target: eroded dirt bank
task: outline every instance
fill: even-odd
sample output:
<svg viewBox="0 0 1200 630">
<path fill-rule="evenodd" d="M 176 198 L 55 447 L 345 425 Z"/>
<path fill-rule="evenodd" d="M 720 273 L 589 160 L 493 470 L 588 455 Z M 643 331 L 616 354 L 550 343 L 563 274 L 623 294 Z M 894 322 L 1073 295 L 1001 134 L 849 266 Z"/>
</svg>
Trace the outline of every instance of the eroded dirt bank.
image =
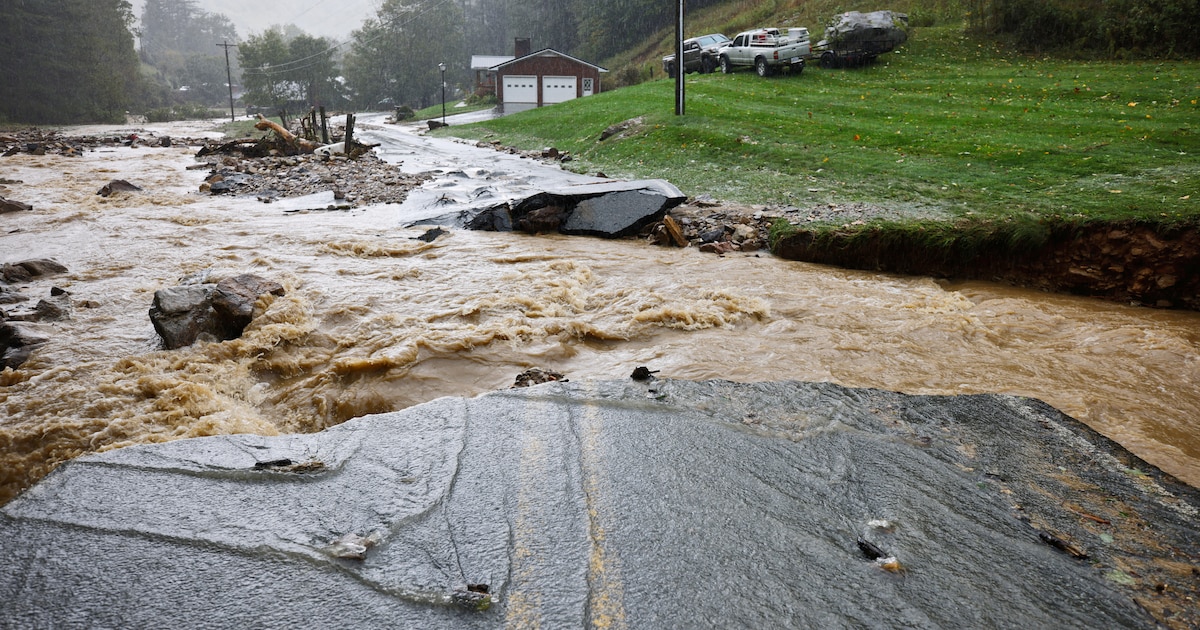
<svg viewBox="0 0 1200 630">
<path fill-rule="evenodd" d="M 881 231 L 849 237 L 838 236 L 822 241 L 812 231 L 803 231 L 775 242 L 772 252 L 785 259 L 836 265 L 848 268 L 966 280 L 988 280 L 1059 293 L 1067 293 L 1155 307 L 1200 310 L 1200 231 L 1196 227 L 1165 229 L 1160 226 L 1130 223 L 1053 227 L 1044 245 L 1031 250 L 1015 250 L 1000 243 L 965 256 L 929 252 L 929 248 L 901 235 Z"/>
</svg>

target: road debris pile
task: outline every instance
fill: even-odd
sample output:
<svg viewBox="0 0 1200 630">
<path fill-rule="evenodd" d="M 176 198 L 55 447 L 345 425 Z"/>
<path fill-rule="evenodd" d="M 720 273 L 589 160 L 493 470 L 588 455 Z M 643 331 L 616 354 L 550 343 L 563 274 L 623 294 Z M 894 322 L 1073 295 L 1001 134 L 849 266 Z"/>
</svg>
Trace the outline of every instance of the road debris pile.
<svg viewBox="0 0 1200 630">
<path fill-rule="evenodd" d="M 213 194 L 252 195 L 265 203 L 281 198 L 298 197 L 332 190 L 335 198 L 348 206 L 404 202 L 411 190 L 427 181 L 428 176 L 408 174 L 369 153 L 352 160 L 344 155 L 321 155 L 317 154 L 273 157 L 244 157 L 236 155 L 218 155 L 210 151 L 204 153 L 204 164 L 211 168 L 211 173 L 200 186 L 200 191 Z"/>
<path fill-rule="evenodd" d="M 55 131 L 36 128 L 0 134 L 0 155 L 7 157 L 23 153 L 31 155 L 59 155 L 72 157 L 81 155 L 85 151 L 103 148 L 152 146 L 169 147 L 181 142 L 187 144 L 194 144 L 199 141 L 188 139 L 176 139 L 166 135 L 156 135 L 152 133 L 135 132 L 105 135 L 66 136 Z"/>
</svg>

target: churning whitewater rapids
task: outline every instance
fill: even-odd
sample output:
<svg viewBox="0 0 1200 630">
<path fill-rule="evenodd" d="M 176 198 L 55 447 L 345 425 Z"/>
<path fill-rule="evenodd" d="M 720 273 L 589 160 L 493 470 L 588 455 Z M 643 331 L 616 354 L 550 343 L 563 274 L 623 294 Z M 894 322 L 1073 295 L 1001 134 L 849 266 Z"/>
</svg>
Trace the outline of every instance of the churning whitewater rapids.
<svg viewBox="0 0 1200 630">
<path fill-rule="evenodd" d="M 99 149 L 78 157 L 16 155 L 0 159 L 0 178 L 10 180 L 8 197 L 34 204 L 34 211 L 5 214 L 0 232 L 0 264 L 51 257 L 70 271 L 19 287 L 37 299 L 62 286 L 77 304 L 71 320 L 49 324 L 53 338 L 17 370 L 0 373 L 0 504 L 60 464 L 81 454 L 136 444 L 215 434 L 314 432 L 365 414 L 397 410 L 444 396 L 469 396 L 510 386 L 517 374 L 533 366 L 561 371 L 573 380 L 625 378 L 643 364 L 673 379 L 825 381 L 918 394 L 1006 393 L 1041 398 L 1189 484 L 1200 486 L 1200 313 L 1155 310 L 982 283 L 952 283 L 839 269 L 751 254 L 715 255 L 619 240 L 455 230 L 431 243 L 413 239 L 426 229 L 401 227 L 418 218 L 444 214 L 457 205 L 522 196 L 540 186 L 593 180 L 532 161 L 417 134 L 416 128 L 385 125 L 382 116 L 362 116 L 359 137 L 404 171 L 435 176 L 403 204 L 324 212 L 324 197 L 265 202 L 198 193 L 205 171 L 189 170 L 196 147 Z M 154 292 L 207 269 L 215 279 L 251 272 L 286 286 L 238 340 L 164 351 L 147 315 Z M 101 197 L 95 191 L 113 179 L 128 179 L 146 191 Z"/>
</svg>

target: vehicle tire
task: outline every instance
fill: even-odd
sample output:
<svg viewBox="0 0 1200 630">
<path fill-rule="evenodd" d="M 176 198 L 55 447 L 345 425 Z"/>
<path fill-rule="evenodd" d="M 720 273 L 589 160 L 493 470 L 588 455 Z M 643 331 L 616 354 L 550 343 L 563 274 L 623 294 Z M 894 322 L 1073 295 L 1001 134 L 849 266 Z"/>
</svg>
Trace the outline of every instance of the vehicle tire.
<svg viewBox="0 0 1200 630">
<path fill-rule="evenodd" d="M 834 52 L 830 51 L 826 51 L 821 55 L 819 64 L 822 69 L 831 69 L 836 67 L 836 56 Z"/>
<path fill-rule="evenodd" d="M 764 57 L 758 57 L 755 61 L 755 69 L 759 77 L 769 77 L 772 73 L 772 69 L 768 64 Z"/>
<path fill-rule="evenodd" d="M 729 74 L 733 72 L 732 66 L 728 57 L 723 55 L 719 58 L 719 63 L 721 71 L 725 74 Z"/>
</svg>

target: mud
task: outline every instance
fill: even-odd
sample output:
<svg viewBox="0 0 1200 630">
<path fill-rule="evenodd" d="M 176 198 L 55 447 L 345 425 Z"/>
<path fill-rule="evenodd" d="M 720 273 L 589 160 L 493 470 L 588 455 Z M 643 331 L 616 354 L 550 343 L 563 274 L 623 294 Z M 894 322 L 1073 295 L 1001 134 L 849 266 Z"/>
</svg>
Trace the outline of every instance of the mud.
<svg viewBox="0 0 1200 630">
<path fill-rule="evenodd" d="M 782 258 L 864 269 L 961 280 L 989 280 L 1046 291 L 1073 294 L 1150 307 L 1200 310 L 1200 230 L 1195 227 L 1168 227 L 1128 222 L 1099 224 L 1050 226 L 1045 244 L 1032 250 L 996 244 L 964 257 L 935 253 L 901 236 L 880 231 L 850 238 L 848 234 L 821 241 L 808 230 L 780 240 L 772 250 Z"/>
</svg>

